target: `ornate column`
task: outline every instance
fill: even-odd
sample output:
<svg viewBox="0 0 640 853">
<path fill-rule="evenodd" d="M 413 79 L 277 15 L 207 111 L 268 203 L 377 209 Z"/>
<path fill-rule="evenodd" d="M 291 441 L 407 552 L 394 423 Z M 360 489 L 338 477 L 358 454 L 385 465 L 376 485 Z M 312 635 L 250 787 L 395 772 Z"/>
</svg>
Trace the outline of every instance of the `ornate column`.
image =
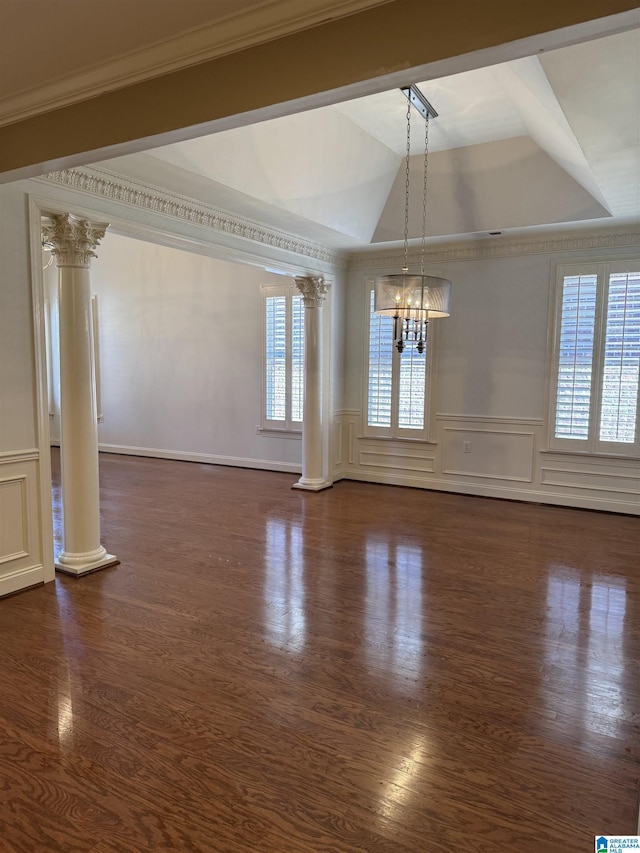
<svg viewBox="0 0 640 853">
<path fill-rule="evenodd" d="M 60 398 L 62 499 L 64 519 L 64 538 L 63 549 L 56 559 L 56 568 L 69 574 L 81 575 L 118 562 L 117 557 L 107 553 L 100 541 L 100 522 L 97 418 L 93 365 L 89 267 L 91 258 L 96 256 L 95 249 L 105 233 L 107 224 L 89 222 L 69 214 L 53 214 L 43 225 L 43 241 L 50 246 L 58 267 L 58 287 L 60 354 Z"/>
<path fill-rule="evenodd" d="M 302 443 L 302 476 L 293 488 L 317 491 L 330 487 L 332 483 L 324 476 L 324 448 L 322 392 L 323 381 L 322 370 L 322 305 L 331 286 L 321 277 L 295 277 L 296 284 L 303 296 L 305 308 L 305 358 L 303 432 Z"/>
</svg>

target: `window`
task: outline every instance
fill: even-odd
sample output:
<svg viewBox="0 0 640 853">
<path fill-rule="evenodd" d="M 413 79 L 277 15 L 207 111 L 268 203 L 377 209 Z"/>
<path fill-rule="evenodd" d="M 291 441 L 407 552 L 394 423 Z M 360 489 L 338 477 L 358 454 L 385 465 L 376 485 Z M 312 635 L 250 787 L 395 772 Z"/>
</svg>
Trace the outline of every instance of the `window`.
<svg viewBox="0 0 640 853">
<path fill-rule="evenodd" d="M 562 266 L 558 268 L 551 410 L 550 449 L 638 456 L 638 408 L 640 369 L 640 261 Z"/>
<path fill-rule="evenodd" d="M 427 412 L 430 355 L 433 326 L 430 324 L 426 351 L 420 355 L 415 348 L 407 347 L 400 355 L 393 344 L 393 319 L 387 316 L 375 315 L 374 310 L 374 291 L 370 288 L 368 307 L 368 374 L 366 407 L 367 415 L 367 432 L 371 435 L 386 435 L 394 437 L 426 438 L 428 421 Z"/>
<path fill-rule="evenodd" d="M 273 287 L 262 287 L 264 302 L 264 358 L 262 428 L 267 429 L 298 431 L 302 430 L 304 391 L 304 299 L 295 286 Z"/>
</svg>

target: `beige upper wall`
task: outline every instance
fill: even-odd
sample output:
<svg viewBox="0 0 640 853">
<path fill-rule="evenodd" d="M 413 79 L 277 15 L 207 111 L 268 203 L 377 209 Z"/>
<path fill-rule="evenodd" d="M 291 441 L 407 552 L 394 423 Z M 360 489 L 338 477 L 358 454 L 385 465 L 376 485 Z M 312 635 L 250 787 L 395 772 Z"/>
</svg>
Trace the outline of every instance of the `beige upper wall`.
<svg viewBox="0 0 640 853">
<path fill-rule="evenodd" d="M 539 0 L 535 3 L 515 4 L 510 0 L 452 0 L 445 4 L 427 4 L 422 0 L 396 0 L 385 5 L 134 85 L 0 128 L 0 175 L 9 180 L 166 143 L 220 129 L 219 120 L 293 101 L 288 111 L 304 106 L 304 99 L 324 92 L 407 71 L 406 83 L 412 81 L 412 69 L 598 19 L 635 10 L 635 0 Z M 246 123 L 254 117 L 234 119 L 233 124 Z M 146 140 L 136 146 L 134 140 Z"/>
<path fill-rule="evenodd" d="M 31 275 L 27 203 L 23 187 L 18 184 L 0 188 L 0 453 L 30 450 L 38 445 L 35 380 L 35 360 L 32 327 Z"/>
</svg>

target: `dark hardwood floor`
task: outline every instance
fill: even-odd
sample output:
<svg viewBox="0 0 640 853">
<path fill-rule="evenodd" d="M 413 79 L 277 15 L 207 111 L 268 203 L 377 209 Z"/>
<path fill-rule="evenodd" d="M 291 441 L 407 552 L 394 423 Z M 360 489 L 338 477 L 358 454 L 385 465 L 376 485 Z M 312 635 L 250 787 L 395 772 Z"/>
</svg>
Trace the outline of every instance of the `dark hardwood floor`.
<svg viewBox="0 0 640 853">
<path fill-rule="evenodd" d="M 80 579 L 59 575 L 55 583 L 0 601 L 0 850 L 15 853 L 134 853 L 167 851 L 309 853 L 420 853 L 455 850 L 478 853 L 588 853 L 595 835 L 636 832 L 640 747 L 640 608 L 640 521 L 636 518 L 349 482 L 317 494 L 291 490 L 291 475 L 118 456 L 102 456 L 103 542 L 122 564 Z"/>
</svg>

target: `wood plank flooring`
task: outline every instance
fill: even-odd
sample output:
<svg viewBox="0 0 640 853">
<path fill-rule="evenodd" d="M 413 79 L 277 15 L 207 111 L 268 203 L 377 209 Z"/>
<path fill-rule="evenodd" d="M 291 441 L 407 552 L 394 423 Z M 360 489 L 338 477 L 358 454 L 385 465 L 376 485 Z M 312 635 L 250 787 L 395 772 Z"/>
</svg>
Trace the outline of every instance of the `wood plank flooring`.
<svg viewBox="0 0 640 853">
<path fill-rule="evenodd" d="M 0 602 L 0 852 L 13 853 L 130 853 L 176 851 L 208 853 L 420 853 L 455 850 L 477 853 L 588 853 L 595 834 L 635 833 L 640 762 L 640 566 L 640 521 L 636 518 L 349 482 L 315 495 L 290 489 L 291 475 L 122 456 L 101 457 L 103 544 L 122 564 L 80 579 L 67 577 Z"/>
</svg>

